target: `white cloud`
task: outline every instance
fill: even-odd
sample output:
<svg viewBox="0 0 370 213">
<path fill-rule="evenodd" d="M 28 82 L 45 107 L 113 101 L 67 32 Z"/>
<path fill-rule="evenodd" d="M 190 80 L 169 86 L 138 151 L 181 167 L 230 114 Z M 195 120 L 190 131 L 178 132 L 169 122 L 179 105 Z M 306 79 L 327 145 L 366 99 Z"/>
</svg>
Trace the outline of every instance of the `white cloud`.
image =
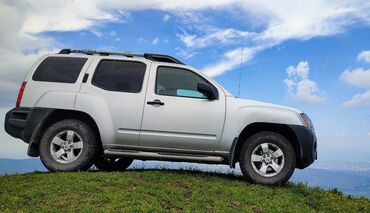
<svg viewBox="0 0 370 213">
<path fill-rule="evenodd" d="M 26 15 L 27 8 L 23 8 L 21 4 L 21 9 L 24 9 L 24 12 L 20 13 L 19 8 L 15 8 L 11 1 L 8 5 L 2 2 L 0 5 L 0 65 L 1 69 L 0 74 L 0 89 L 1 105 L 7 105 L 15 103 L 16 96 L 21 82 L 23 81 L 29 68 L 41 54 L 45 54 L 55 50 L 52 48 L 57 44 L 52 38 L 34 34 L 22 32 Z"/>
<path fill-rule="evenodd" d="M 313 37 L 333 35 L 345 31 L 348 26 L 360 22 L 364 22 L 368 24 L 370 19 L 370 14 L 368 10 L 370 6 L 369 1 L 335 1 L 331 0 L 317 1 L 298 1 L 294 0 L 268 1 L 255 1 L 251 0 L 241 6 L 250 14 L 252 14 L 255 19 L 260 18 L 267 27 L 258 38 L 264 41 L 274 41 L 281 42 L 288 39 L 309 39 Z"/>
<path fill-rule="evenodd" d="M 172 1 L 162 0 L 150 1 L 142 0 L 132 1 L 110 0 L 105 1 L 97 0 L 84 1 L 80 0 L 70 1 L 27 0 L 23 1 L 0 1 L 0 67 L 4 64 L 15 68 L 8 70 L 2 69 L 1 74 L 7 77 L 6 73 L 12 72 L 19 73 L 9 78 L 13 78 L 10 82 L 6 79 L 0 79 L 0 86 L 8 88 L 9 93 L 15 94 L 19 84 L 27 70 L 26 63 L 19 65 L 21 61 L 27 60 L 31 61 L 38 56 L 40 51 L 46 52 L 63 46 L 51 37 L 40 33 L 51 31 L 64 31 L 95 30 L 99 25 L 109 22 L 124 22 L 131 19 L 130 12 L 140 10 L 151 9 L 165 11 L 170 16 L 182 17 L 183 21 L 187 20 L 188 26 L 192 28 L 191 34 L 184 34 L 182 38 L 186 48 L 184 51 L 188 53 L 196 52 L 193 48 L 202 48 L 212 45 L 216 46 L 220 43 L 236 51 L 243 45 L 246 49 L 253 50 L 249 60 L 261 50 L 281 43 L 288 39 L 307 39 L 317 36 L 327 36 L 343 32 L 350 26 L 356 24 L 370 24 L 370 2 L 366 0 L 333 1 L 335 0 L 311 1 L 281 0 L 274 1 L 260 0 L 182 0 Z M 216 26 L 212 19 L 201 15 L 205 10 L 221 10 L 226 13 L 232 13 L 239 10 L 242 15 L 241 20 L 259 27 L 254 31 L 247 31 L 239 29 L 227 28 L 223 29 Z M 205 69 L 216 76 L 236 67 L 237 59 L 231 59 L 224 55 L 219 60 L 207 65 Z M 255 48 L 261 46 L 265 48 Z"/>
<path fill-rule="evenodd" d="M 20 84 L 24 79 L 29 68 L 41 55 L 48 53 L 55 52 L 64 46 L 50 36 L 40 34 L 47 31 L 63 31 L 88 30 L 100 38 L 106 34 L 97 30 L 94 26 L 106 21 L 120 21 L 128 19 L 130 15 L 122 10 L 109 11 L 98 5 L 97 1 L 49 1 L 35 0 L 33 1 L 1 1 L 0 6 L 0 89 L 1 105 L 6 105 L 13 104 L 17 94 Z M 121 38 L 115 37 L 116 42 Z"/>
<path fill-rule="evenodd" d="M 317 104 L 323 102 L 326 98 L 315 82 L 309 79 L 309 63 L 306 61 L 300 61 L 297 66 L 290 66 L 285 69 L 289 77 L 283 81 L 286 86 L 289 97 L 298 102 L 309 104 Z"/>
<path fill-rule="evenodd" d="M 169 20 L 171 16 L 167 14 L 166 14 L 162 17 L 162 21 L 167 22 Z"/>
<path fill-rule="evenodd" d="M 91 33 L 98 37 L 98 38 L 102 38 L 104 35 L 104 33 L 100 31 L 96 30 L 91 30 Z"/>
<path fill-rule="evenodd" d="M 114 39 L 116 41 L 120 42 L 123 40 L 117 35 L 116 31 L 112 30 L 108 32 L 108 34 L 110 38 Z"/>
<path fill-rule="evenodd" d="M 370 107 L 370 90 L 367 91 L 363 93 L 360 93 L 356 94 L 349 100 L 343 103 L 343 106 L 347 108 L 364 107 Z"/>
<path fill-rule="evenodd" d="M 180 47 L 176 47 L 175 49 L 177 52 L 176 54 L 181 57 L 187 59 L 192 57 L 198 53 L 194 50 L 192 50 L 184 49 Z"/>
<path fill-rule="evenodd" d="M 234 1 L 227 5 L 224 5 L 219 2 L 215 4 L 213 9 L 222 8 L 233 8 L 233 10 L 241 10 L 243 17 L 248 23 L 252 23 L 262 29 L 261 31 L 241 31 L 237 29 L 218 29 L 207 23 L 208 20 L 199 18 L 199 14 L 194 16 L 187 15 L 182 18 L 189 22 L 196 23 L 189 26 L 191 30 L 196 30 L 199 32 L 190 34 L 185 33 L 179 36 L 185 46 L 191 49 L 198 48 L 204 48 L 209 46 L 232 45 L 247 43 L 247 48 L 253 48 L 257 46 L 265 46 L 261 50 L 280 44 L 289 39 L 296 39 L 305 40 L 319 36 L 329 36 L 344 32 L 350 26 L 357 23 L 370 24 L 370 2 L 364 0 L 362 1 L 303 1 L 287 0 L 275 1 L 263 1 L 248 0 L 246 1 Z M 225 65 L 225 56 L 213 64 L 206 67 L 216 66 L 219 64 Z M 232 66 L 224 66 L 225 69 L 230 70 Z M 259 52 L 257 50 L 254 55 Z"/>
<path fill-rule="evenodd" d="M 340 75 L 340 79 L 344 81 L 350 85 L 362 88 L 369 88 L 370 90 L 370 69 L 366 70 L 362 68 L 355 68 L 357 69 L 349 70 L 351 69 L 347 69 Z"/>
<path fill-rule="evenodd" d="M 357 60 L 360 61 L 364 61 L 370 63 L 370 51 L 363 51 L 357 56 Z"/>
<path fill-rule="evenodd" d="M 304 80 L 298 82 L 298 83 L 296 86 L 296 92 L 295 97 L 298 102 L 306 103 L 311 104 L 315 104 L 320 103 L 326 99 L 321 93 L 322 93 L 319 89 L 316 83 L 316 82 L 313 81 L 308 79 L 304 79 Z"/>
<path fill-rule="evenodd" d="M 246 39 L 251 36 L 249 35 L 252 33 L 237 30 L 230 28 L 226 29 L 222 29 L 212 30 L 213 32 L 203 36 L 198 36 L 194 34 L 192 35 L 184 34 L 182 35 L 178 34 L 178 36 L 181 40 L 187 47 L 197 49 L 206 47 L 212 45 L 217 46 L 221 44 L 230 44 L 239 42 Z"/>
<path fill-rule="evenodd" d="M 142 0 L 132 1 L 124 1 L 116 0 L 100 1 L 96 0 L 86 1 L 57 1 L 35 0 L 22 2 L 8 3 L 8 4 L 23 10 L 27 17 L 22 31 L 35 33 L 47 31 L 65 31 L 87 29 L 102 21 L 120 21 L 129 17 L 128 11 L 132 10 L 155 9 L 166 11 L 175 14 L 180 13 L 185 11 L 189 12 L 198 11 L 209 9 L 230 11 L 235 10 L 242 10 L 246 21 L 252 20 L 258 24 L 264 26 L 265 30 L 261 32 L 260 39 L 267 40 L 271 39 L 280 41 L 292 38 L 296 38 L 307 39 L 316 36 L 322 36 L 335 34 L 344 30 L 350 25 L 359 22 L 369 23 L 370 17 L 369 10 L 370 4 L 367 0 L 349 1 L 305 1 L 303 4 L 301 1 L 289 0 L 268 1 L 260 0 L 206 0 L 202 1 L 196 0 L 181 0 L 169 2 L 165 0 L 158 0 L 154 2 Z M 162 18 L 167 21 L 168 13 Z"/>
<path fill-rule="evenodd" d="M 29 69 L 36 60 L 43 55 L 53 52 L 57 52 L 57 49 L 47 49 L 41 50 L 35 53 L 25 54 L 22 55 L 15 52 L 9 51 L 10 52 L 4 55 L 0 54 L 0 64 L 1 68 L 0 75 L 0 97 L 1 99 L 0 106 L 5 105 L 14 104 L 15 106 L 15 102 L 17 95 L 18 91 L 22 81 L 24 80 Z"/>
<path fill-rule="evenodd" d="M 309 72 L 309 65 L 307 61 L 303 61 L 299 63 L 298 63 L 297 67 L 291 66 L 290 66 L 286 69 L 287 71 L 288 77 L 291 78 L 299 77 L 301 81 L 307 78 L 308 78 Z"/>
<path fill-rule="evenodd" d="M 224 54 L 223 59 L 218 62 L 219 63 L 213 64 L 208 66 L 203 69 L 203 73 L 211 77 L 214 77 L 222 74 L 235 68 L 239 65 L 241 64 L 241 62 L 245 63 L 252 59 L 257 50 L 258 49 L 252 48 L 239 48 L 228 52 Z"/>
<path fill-rule="evenodd" d="M 90 31 L 90 32 L 99 38 L 110 38 L 116 41 L 120 42 L 123 40 L 117 35 L 116 31 L 112 30 L 107 32 L 100 31 L 95 29 L 91 30 Z"/>
<path fill-rule="evenodd" d="M 93 26 L 102 21 L 117 21 L 126 17 L 126 14 L 123 14 L 121 10 L 111 11 L 107 10 L 108 5 L 101 1 L 92 0 L 90 1 L 58 1 L 36 0 L 30 1 L 15 1 L 9 4 L 26 14 L 23 27 L 22 26 L 21 32 L 34 33 L 38 33 L 48 31 L 73 31 L 77 30 L 88 29 Z"/>
<path fill-rule="evenodd" d="M 159 37 L 155 37 L 152 41 L 152 45 L 156 45 L 158 43 L 159 39 Z"/>
<path fill-rule="evenodd" d="M 340 79 L 344 81 L 348 84 L 357 87 L 367 89 L 367 91 L 360 93 L 355 94 L 350 100 L 344 102 L 342 105 L 347 108 L 364 107 L 370 107 L 370 69 L 358 68 L 352 70 L 350 69 L 346 69 L 339 77 Z M 363 51 L 357 56 L 357 60 L 362 61 L 370 62 L 370 51 Z"/>
<path fill-rule="evenodd" d="M 117 37 L 117 35 L 116 31 L 112 30 L 109 32 L 109 35 L 112 37 Z"/>
</svg>

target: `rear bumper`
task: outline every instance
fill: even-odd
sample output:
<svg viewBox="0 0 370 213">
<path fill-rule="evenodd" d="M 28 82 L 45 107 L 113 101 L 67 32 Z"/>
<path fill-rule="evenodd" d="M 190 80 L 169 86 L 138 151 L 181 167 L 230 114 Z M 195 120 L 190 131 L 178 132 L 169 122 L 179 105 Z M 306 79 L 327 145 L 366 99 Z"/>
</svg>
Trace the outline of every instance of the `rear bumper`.
<svg viewBox="0 0 370 213">
<path fill-rule="evenodd" d="M 297 163 L 296 167 L 300 169 L 301 169 L 305 168 L 313 163 L 317 158 L 317 139 L 314 131 L 304 126 L 292 125 L 288 126 L 292 129 L 295 134 L 298 141 L 298 143 L 296 149 L 297 157 Z"/>
<path fill-rule="evenodd" d="M 7 113 L 5 118 L 4 127 L 5 131 L 10 135 L 16 138 L 22 139 L 24 142 L 29 143 L 35 130 L 39 128 L 44 120 L 53 110 L 45 108 L 39 108 L 17 107 L 19 108 L 14 108 Z"/>
</svg>

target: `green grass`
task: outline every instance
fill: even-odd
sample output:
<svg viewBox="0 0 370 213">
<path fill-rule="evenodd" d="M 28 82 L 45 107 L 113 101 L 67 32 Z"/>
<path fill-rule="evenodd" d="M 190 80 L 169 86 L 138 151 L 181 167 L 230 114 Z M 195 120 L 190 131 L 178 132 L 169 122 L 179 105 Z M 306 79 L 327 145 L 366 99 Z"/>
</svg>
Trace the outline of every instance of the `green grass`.
<svg viewBox="0 0 370 213">
<path fill-rule="evenodd" d="M 341 212 L 370 212 L 370 200 L 363 198 L 354 198 L 350 196 L 345 196 L 337 190 L 326 191 L 319 188 L 310 188 L 302 184 L 294 184 L 290 183 L 281 187 L 268 187 L 246 183 L 241 177 L 212 173 L 205 173 L 192 171 L 130 170 L 121 173 L 86 172 L 74 173 L 33 173 L 17 175 L 0 176 L 0 212 L 14 212 L 18 211 L 31 212 L 45 211 L 50 212 L 171 212 L 313 212 L 326 212 L 330 211 Z"/>
</svg>

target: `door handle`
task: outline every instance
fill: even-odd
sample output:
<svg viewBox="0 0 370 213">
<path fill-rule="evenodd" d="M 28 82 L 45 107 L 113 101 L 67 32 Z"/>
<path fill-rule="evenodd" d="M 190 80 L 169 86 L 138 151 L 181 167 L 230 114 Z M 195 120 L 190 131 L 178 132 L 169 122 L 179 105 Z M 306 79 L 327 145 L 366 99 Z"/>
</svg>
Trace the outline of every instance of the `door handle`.
<svg viewBox="0 0 370 213">
<path fill-rule="evenodd" d="M 152 105 L 164 105 L 164 103 L 157 99 L 153 101 L 148 101 L 147 104 Z"/>
</svg>

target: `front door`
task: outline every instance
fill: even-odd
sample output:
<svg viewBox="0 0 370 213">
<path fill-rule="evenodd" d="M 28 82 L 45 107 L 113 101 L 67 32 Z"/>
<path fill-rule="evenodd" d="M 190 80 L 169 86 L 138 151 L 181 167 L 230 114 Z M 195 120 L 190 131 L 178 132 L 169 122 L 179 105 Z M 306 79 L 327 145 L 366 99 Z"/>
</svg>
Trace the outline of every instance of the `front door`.
<svg viewBox="0 0 370 213">
<path fill-rule="evenodd" d="M 218 143 L 220 139 L 223 129 L 225 113 L 225 96 L 223 91 L 218 87 L 200 75 L 190 70 L 175 66 L 158 66 L 152 65 L 147 91 L 139 143 L 140 146 L 179 149 L 202 150 L 213 150 Z M 198 83 L 206 83 L 217 89 L 219 96 L 217 100 L 209 100 L 202 94 L 197 91 L 197 87 Z"/>
</svg>

